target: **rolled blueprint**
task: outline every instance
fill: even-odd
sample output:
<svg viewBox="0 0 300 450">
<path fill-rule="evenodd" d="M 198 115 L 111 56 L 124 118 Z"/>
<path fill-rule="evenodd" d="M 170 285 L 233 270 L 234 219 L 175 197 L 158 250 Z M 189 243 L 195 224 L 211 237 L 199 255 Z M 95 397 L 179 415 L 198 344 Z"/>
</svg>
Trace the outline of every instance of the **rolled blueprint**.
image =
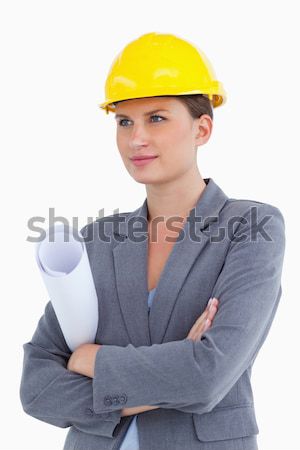
<svg viewBox="0 0 300 450">
<path fill-rule="evenodd" d="M 59 323 L 67 344 L 72 352 L 80 345 L 86 343 L 94 343 L 98 324 L 98 300 L 84 240 L 78 229 L 76 238 L 72 227 L 61 224 L 57 224 L 47 230 L 45 239 L 40 242 L 36 245 L 36 260 L 49 295 Z"/>
</svg>

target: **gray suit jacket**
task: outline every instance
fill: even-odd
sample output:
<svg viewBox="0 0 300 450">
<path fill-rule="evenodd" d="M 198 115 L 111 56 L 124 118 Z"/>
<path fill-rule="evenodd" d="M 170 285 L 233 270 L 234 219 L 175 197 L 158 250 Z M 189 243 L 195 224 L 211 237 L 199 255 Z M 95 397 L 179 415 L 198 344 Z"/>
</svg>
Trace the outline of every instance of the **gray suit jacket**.
<svg viewBox="0 0 300 450">
<path fill-rule="evenodd" d="M 133 416 L 120 417 L 122 408 L 153 404 L 161 408 L 139 414 L 137 422 L 141 450 L 257 450 L 258 425 L 256 421 L 252 389 L 250 380 L 252 365 L 268 333 L 281 297 L 281 277 L 285 246 L 285 226 L 283 217 L 278 207 L 256 201 L 229 198 L 212 179 L 207 178 L 207 185 L 189 218 L 179 235 L 160 277 L 149 315 L 147 304 L 148 291 L 147 280 L 147 199 L 136 211 L 103 217 L 82 228 L 99 301 L 99 325 L 95 342 L 103 345 L 96 355 L 95 374 L 93 379 L 70 371 L 66 368 L 71 352 L 66 343 L 50 300 L 47 305 L 30 342 L 24 343 L 24 358 L 20 389 L 20 398 L 24 411 L 37 419 L 62 428 L 70 427 L 65 441 L 64 450 L 117 450 Z M 213 295 L 219 299 L 219 308 L 211 327 L 198 342 L 185 338 Z"/>
</svg>

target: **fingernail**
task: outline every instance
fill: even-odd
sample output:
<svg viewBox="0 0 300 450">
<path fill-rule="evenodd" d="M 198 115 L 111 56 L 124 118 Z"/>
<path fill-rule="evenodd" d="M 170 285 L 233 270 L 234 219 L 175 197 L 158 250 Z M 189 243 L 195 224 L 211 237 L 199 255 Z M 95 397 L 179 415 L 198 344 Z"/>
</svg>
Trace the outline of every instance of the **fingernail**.
<svg viewBox="0 0 300 450">
<path fill-rule="evenodd" d="M 208 303 L 208 305 L 209 307 L 212 301 L 212 298 L 211 297 Z"/>
<path fill-rule="evenodd" d="M 205 327 L 208 327 L 210 323 L 209 319 L 206 319 L 205 323 Z"/>
</svg>

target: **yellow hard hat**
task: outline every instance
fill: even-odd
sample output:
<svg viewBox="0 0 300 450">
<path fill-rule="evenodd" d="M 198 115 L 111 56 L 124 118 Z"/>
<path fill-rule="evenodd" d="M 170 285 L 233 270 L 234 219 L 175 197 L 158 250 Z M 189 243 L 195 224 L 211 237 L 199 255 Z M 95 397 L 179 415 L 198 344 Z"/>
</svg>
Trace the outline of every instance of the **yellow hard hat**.
<svg viewBox="0 0 300 450">
<path fill-rule="evenodd" d="M 226 102 L 226 93 L 221 82 L 217 81 L 214 70 L 210 62 L 203 52 L 195 45 L 175 35 L 152 32 L 143 35 L 127 44 L 123 50 L 116 56 L 111 65 L 105 84 L 105 101 L 98 106 L 107 112 L 115 112 L 114 102 L 131 99 L 156 96 L 206 94 L 212 103 L 212 107 L 217 107 Z"/>
</svg>

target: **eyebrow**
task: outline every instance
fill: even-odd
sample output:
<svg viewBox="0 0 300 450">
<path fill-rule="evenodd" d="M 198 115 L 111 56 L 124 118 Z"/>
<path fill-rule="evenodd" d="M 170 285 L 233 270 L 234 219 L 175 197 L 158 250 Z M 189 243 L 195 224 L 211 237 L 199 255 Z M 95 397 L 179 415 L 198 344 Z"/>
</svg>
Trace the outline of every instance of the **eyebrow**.
<svg viewBox="0 0 300 450">
<path fill-rule="evenodd" d="M 162 112 L 160 111 L 169 112 L 169 110 L 165 109 L 155 109 L 157 110 L 153 110 L 145 113 L 142 115 L 147 116 L 153 114 L 157 112 Z M 125 118 L 129 118 L 129 116 L 121 114 L 116 114 L 115 117 L 115 119 L 122 117 Z"/>
</svg>

